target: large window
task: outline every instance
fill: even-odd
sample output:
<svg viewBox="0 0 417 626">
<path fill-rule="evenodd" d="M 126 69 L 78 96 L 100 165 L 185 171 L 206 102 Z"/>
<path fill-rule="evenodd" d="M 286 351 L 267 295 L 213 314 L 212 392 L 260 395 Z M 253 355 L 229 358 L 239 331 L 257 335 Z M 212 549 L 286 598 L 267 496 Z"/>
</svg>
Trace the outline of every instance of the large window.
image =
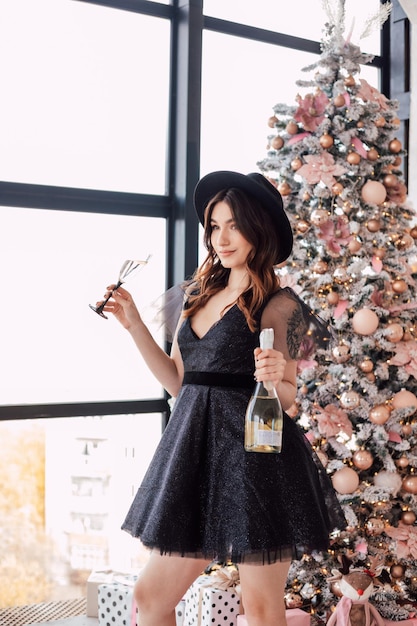
<svg viewBox="0 0 417 626">
<path fill-rule="evenodd" d="M 2 89 L 0 171 L 2 180 L 73 187 L 164 194 L 166 186 L 167 141 L 169 76 L 169 21 L 71 0 L 17 0 L 12 2 L 3 2 L 0 11 L 2 26 L 0 42 L 1 57 L 8 60 L 0 69 Z"/>
</svg>

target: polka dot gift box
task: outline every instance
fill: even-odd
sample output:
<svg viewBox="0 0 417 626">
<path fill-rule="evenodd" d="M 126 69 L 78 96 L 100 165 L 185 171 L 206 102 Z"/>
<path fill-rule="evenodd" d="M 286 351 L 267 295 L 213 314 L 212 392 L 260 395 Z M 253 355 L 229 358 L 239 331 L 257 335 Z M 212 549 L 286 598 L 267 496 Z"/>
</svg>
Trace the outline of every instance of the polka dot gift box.
<svg viewBox="0 0 417 626">
<path fill-rule="evenodd" d="M 236 626 L 240 608 L 239 585 L 233 585 L 233 581 L 229 580 L 227 581 L 221 580 L 225 570 L 219 571 L 214 575 L 201 576 L 193 583 L 186 595 L 183 626 Z M 218 585 L 225 587 L 220 589 Z"/>
<path fill-rule="evenodd" d="M 137 622 L 137 610 L 133 602 L 133 586 L 115 582 L 113 583 L 107 583 L 99 585 L 98 590 L 98 618 L 100 626 L 136 626 Z"/>
</svg>

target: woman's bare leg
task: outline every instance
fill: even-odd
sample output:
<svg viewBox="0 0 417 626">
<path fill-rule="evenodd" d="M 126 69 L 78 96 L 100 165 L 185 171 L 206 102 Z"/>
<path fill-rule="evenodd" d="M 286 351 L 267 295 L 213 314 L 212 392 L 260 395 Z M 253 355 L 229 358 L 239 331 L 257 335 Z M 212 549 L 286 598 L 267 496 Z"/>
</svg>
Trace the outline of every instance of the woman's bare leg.
<svg viewBox="0 0 417 626">
<path fill-rule="evenodd" d="M 200 575 L 210 562 L 203 559 L 199 559 L 176 556 L 167 556 L 152 552 L 148 562 L 140 573 L 134 589 L 135 598 L 139 611 L 138 626 L 175 626 L 175 608 L 196 578 Z"/>
<path fill-rule="evenodd" d="M 239 565 L 240 578 L 242 593 L 242 598 L 245 614 L 247 618 L 248 626 L 286 626 L 284 595 L 289 568 L 291 560 L 274 563 L 270 565 L 242 564 Z"/>
</svg>

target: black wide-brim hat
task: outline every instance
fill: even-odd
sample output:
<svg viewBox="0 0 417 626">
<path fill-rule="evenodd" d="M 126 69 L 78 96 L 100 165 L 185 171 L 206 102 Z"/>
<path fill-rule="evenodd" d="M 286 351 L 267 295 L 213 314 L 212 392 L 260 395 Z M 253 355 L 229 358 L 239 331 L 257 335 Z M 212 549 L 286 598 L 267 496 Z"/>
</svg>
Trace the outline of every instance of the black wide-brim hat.
<svg viewBox="0 0 417 626">
<path fill-rule="evenodd" d="M 269 214 L 275 226 L 279 248 L 276 255 L 275 264 L 281 263 L 287 259 L 291 253 L 293 245 L 293 234 L 289 220 L 283 208 L 282 197 L 278 191 L 262 174 L 256 173 L 243 174 L 231 171 L 217 171 L 206 175 L 197 183 L 194 193 L 194 205 L 200 222 L 204 225 L 204 215 L 206 207 L 212 198 L 220 191 L 232 188 L 240 189 L 258 200 Z"/>
</svg>

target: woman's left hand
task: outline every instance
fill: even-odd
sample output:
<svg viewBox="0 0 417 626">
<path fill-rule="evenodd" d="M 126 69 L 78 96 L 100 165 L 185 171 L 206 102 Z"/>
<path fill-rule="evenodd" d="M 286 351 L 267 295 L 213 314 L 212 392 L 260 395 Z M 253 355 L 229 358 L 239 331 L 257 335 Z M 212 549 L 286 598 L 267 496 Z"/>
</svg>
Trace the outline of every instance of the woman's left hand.
<svg viewBox="0 0 417 626">
<path fill-rule="evenodd" d="M 274 349 L 262 349 L 258 347 L 254 350 L 255 362 L 255 378 L 257 382 L 271 381 L 276 388 L 283 379 L 287 362 L 286 361 L 282 353 Z"/>
</svg>

